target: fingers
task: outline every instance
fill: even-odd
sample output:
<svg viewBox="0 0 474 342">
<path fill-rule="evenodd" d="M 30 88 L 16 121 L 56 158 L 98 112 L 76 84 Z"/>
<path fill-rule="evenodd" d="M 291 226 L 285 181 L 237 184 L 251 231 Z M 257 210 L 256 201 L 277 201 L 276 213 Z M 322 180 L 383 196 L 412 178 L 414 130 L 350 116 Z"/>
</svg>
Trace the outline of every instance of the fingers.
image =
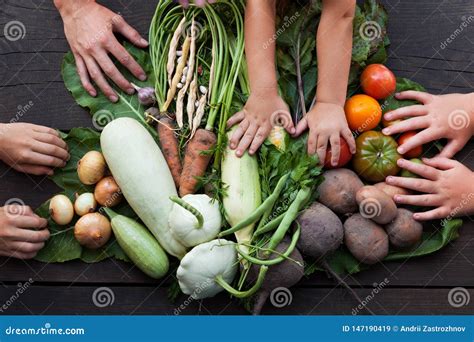
<svg viewBox="0 0 474 342">
<path fill-rule="evenodd" d="M 416 206 L 433 207 L 441 204 L 438 196 L 437 195 L 429 194 L 426 194 L 422 195 L 395 195 L 394 198 L 395 202 L 399 204 L 412 205 Z"/>
<path fill-rule="evenodd" d="M 56 157 L 62 160 L 68 160 L 69 156 L 69 154 L 66 150 L 55 145 L 48 144 L 46 143 L 38 142 L 32 147 L 33 151 L 46 155 Z"/>
<path fill-rule="evenodd" d="M 332 154 L 331 160 L 331 164 L 334 166 L 336 166 L 339 160 L 340 156 L 340 136 L 338 135 L 333 135 L 330 137 L 331 151 L 331 156 Z"/>
<path fill-rule="evenodd" d="M 74 55 L 76 63 L 77 72 L 80 78 L 83 88 L 93 97 L 97 96 L 97 92 L 92 84 L 90 80 L 88 71 L 84 61 L 80 55 L 75 53 Z"/>
<path fill-rule="evenodd" d="M 89 72 L 90 76 L 108 99 L 112 102 L 118 102 L 118 97 L 112 88 L 108 83 L 103 75 L 101 70 L 94 59 L 90 57 L 85 58 L 85 62 Z"/>
<path fill-rule="evenodd" d="M 52 128 L 46 126 L 36 125 L 31 125 L 32 128 L 34 132 L 41 133 L 49 134 L 57 137 L 60 138 L 60 135 L 58 131 Z"/>
<path fill-rule="evenodd" d="M 255 125 L 250 125 L 241 140 L 237 148 L 236 155 L 239 157 L 241 157 L 249 147 L 253 140 L 256 134 L 257 130 L 257 126 Z"/>
<path fill-rule="evenodd" d="M 355 154 L 356 152 L 356 143 L 353 135 L 350 129 L 344 129 L 341 133 L 343 137 L 349 146 L 349 147 L 351 154 Z"/>
<path fill-rule="evenodd" d="M 317 151 L 316 151 L 321 164 L 324 164 L 326 156 L 329 137 L 326 136 L 321 134 L 321 135 L 318 136 L 317 141 Z"/>
<path fill-rule="evenodd" d="M 35 257 L 37 253 L 36 252 L 32 253 L 24 253 L 16 251 L 13 251 L 9 253 L 8 254 L 4 253 L 5 256 L 13 257 L 14 258 L 28 260 L 26 259 L 31 259 Z"/>
<path fill-rule="evenodd" d="M 415 91 L 403 91 L 405 92 L 398 93 L 395 95 L 396 99 L 401 100 L 414 100 L 424 104 L 426 104 L 431 101 L 431 99 L 434 97 L 430 94 L 425 92 Z"/>
<path fill-rule="evenodd" d="M 67 164 L 66 163 L 65 161 L 59 158 L 53 156 L 47 155 L 32 151 L 30 151 L 26 156 L 23 163 L 28 164 L 41 166 L 54 167 L 63 167 Z"/>
<path fill-rule="evenodd" d="M 445 217 L 449 214 L 447 214 L 445 209 L 443 207 L 439 207 L 437 208 L 429 211 L 417 213 L 416 212 L 413 216 L 414 219 L 418 221 L 424 221 L 447 218 Z"/>
<path fill-rule="evenodd" d="M 132 43 L 137 46 L 143 48 L 147 47 L 148 46 L 148 42 L 132 27 L 121 17 L 118 18 L 118 19 L 113 22 L 113 27 L 125 37 Z"/>
<path fill-rule="evenodd" d="M 147 77 L 143 69 L 128 52 L 122 45 L 116 42 L 110 46 L 109 52 L 112 53 L 119 62 L 123 65 L 137 78 L 142 81 L 145 81 Z"/>
<path fill-rule="evenodd" d="M 308 127 L 308 122 L 306 118 L 304 118 L 297 124 L 296 129 L 294 135 L 296 137 L 301 135 Z"/>
<path fill-rule="evenodd" d="M 135 90 L 127 79 L 121 74 L 108 55 L 104 51 L 100 51 L 94 56 L 96 60 L 100 67 L 107 76 L 121 89 L 129 94 L 133 94 Z"/>
<path fill-rule="evenodd" d="M 35 231 L 36 230 L 22 229 L 16 229 L 15 236 L 14 238 L 11 238 L 15 241 L 21 241 L 34 243 L 38 243 L 45 242 L 50 237 L 50 233 L 48 229 L 44 229 Z"/>
<path fill-rule="evenodd" d="M 422 159 L 425 164 L 431 167 L 441 170 L 448 170 L 453 168 L 456 167 L 457 163 L 455 160 L 450 159 L 443 157 L 436 157 L 430 159 L 424 158 Z"/>
<path fill-rule="evenodd" d="M 257 131 L 253 140 L 250 146 L 249 151 L 249 152 L 252 156 L 258 149 L 262 144 L 268 135 L 268 132 L 262 127 L 260 127 Z"/>
<path fill-rule="evenodd" d="M 47 225 L 47 220 L 38 216 L 26 215 L 22 215 L 14 218 L 14 223 L 17 227 L 24 228 L 45 228 Z"/>
<path fill-rule="evenodd" d="M 417 117 L 415 118 L 407 119 L 388 127 L 384 128 L 381 132 L 386 135 L 391 135 L 404 132 L 422 129 L 429 127 L 429 124 L 428 119 L 427 121 L 425 117 Z"/>
<path fill-rule="evenodd" d="M 398 177 L 390 176 L 386 178 L 387 184 L 400 187 L 425 193 L 433 193 L 433 184 L 429 181 L 425 179 L 421 179 L 402 177 Z"/>
<path fill-rule="evenodd" d="M 236 149 L 242 137 L 247 130 L 250 124 L 248 120 L 245 120 L 241 122 L 232 135 L 230 142 L 230 145 L 231 149 Z"/>
<path fill-rule="evenodd" d="M 399 159 L 397 162 L 398 166 L 409 171 L 418 175 L 426 179 L 432 180 L 436 180 L 438 177 L 439 171 L 431 166 L 422 164 L 414 163 L 410 161 L 403 159 Z"/>
<path fill-rule="evenodd" d="M 463 148 L 463 144 L 456 140 L 452 140 L 448 142 L 448 143 L 439 154 L 440 157 L 448 158 L 452 158 L 458 152 Z"/>
<path fill-rule="evenodd" d="M 397 150 L 400 154 L 404 154 L 409 151 L 417 147 L 437 139 L 438 138 L 435 134 L 434 135 L 430 129 L 425 129 L 414 136 L 410 138 L 403 144 L 398 147 Z"/>
<path fill-rule="evenodd" d="M 45 175 L 51 176 L 54 174 L 54 170 L 51 168 L 43 166 L 40 166 L 28 164 L 19 164 L 14 167 L 17 171 L 33 175 L 38 175 L 36 176 Z"/>
<path fill-rule="evenodd" d="M 33 254 L 34 252 L 35 256 L 37 252 L 44 247 L 44 242 L 40 242 L 36 243 L 28 242 L 12 241 L 9 243 L 10 249 L 11 251 L 19 253 L 28 254 Z"/>
<path fill-rule="evenodd" d="M 65 141 L 55 134 L 45 133 L 38 133 L 34 135 L 35 139 L 40 142 L 56 146 L 62 149 L 67 151 L 68 147 Z"/>
<path fill-rule="evenodd" d="M 228 119 L 227 124 L 227 128 L 231 128 L 232 127 L 243 120 L 244 120 L 245 116 L 245 112 L 244 111 L 240 111 L 235 114 L 230 118 Z"/>
<path fill-rule="evenodd" d="M 401 119 L 403 119 L 407 117 L 412 117 L 425 115 L 428 113 L 428 109 L 426 106 L 422 105 L 414 105 L 412 106 L 402 107 L 395 110 L 389 112 L 384 115 L 384 119 L 390 121 Z"/>
</svg>

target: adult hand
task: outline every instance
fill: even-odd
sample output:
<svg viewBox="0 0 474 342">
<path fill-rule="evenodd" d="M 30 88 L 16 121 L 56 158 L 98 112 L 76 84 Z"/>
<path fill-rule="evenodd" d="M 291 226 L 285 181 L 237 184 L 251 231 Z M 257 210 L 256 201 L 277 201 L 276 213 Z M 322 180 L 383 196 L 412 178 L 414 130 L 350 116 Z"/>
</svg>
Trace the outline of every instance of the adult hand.
<svg viewBox="0 0 474 342">
<path fill-rule="evenodd" d="M 148 42 L 118 14 L 98 4 L 93 0 L 55 0 L 55 4 L 63 18 L 65 34 L 75 58 L 77 69 L 82 85 L 91 96 L 96 96 L 97 92 L 91 82 L 91 78 L 111 102 L 118 101 L 118 96 L 108 82 L 105 76 L 109 78 L 121 89 L 129 94 L 134 94 L 134 89 L 132 85 L 119 71 L 109 56 L 109 54 L 113 56 L 122 64 L 137 78 L 142 81 L 146 79 L 146 74 L 140 66 L 114 36 L 114 32 L 120 33 L 135 45 L 142 48 L 148 46 Z"/>
<path fill-rule="evenodd" d="M 0 124 L 0 159 L 17 171 L 38 175 L 52 175 L 55 167 L 64 167 L 69 157 L 67 144 L 61 139 L 58 132 L 51 128 L 25 123 L 14 123 L 10 124 Z"/>
<path fill-rule="evenodd" d="M 44 247 L 45 241 L 49 238 L 50 234 L 46 227 L 47 220 L 36 215 L 29 206 L 13 205 L 0 207 L 0 255 L 22 259 L 30 259 L 36 256 L 37 252 Z"/>
</svg>

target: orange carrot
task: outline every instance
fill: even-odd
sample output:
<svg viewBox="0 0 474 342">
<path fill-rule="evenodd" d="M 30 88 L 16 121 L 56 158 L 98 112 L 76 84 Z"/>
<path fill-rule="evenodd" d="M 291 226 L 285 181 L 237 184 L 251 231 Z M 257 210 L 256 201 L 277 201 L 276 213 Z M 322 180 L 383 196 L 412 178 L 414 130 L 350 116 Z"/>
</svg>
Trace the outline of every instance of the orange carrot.
<svg viewBox="0 0 474 342">
<path fill-rule="evenodd" d="M 179 146 L 177 138 L 174 131 L 175 125 L 173 119 L 168 117 L 164 115 L 158 117 L 157 130 L 161 147 L 162 152 L 165 158 L 175 183 L 176 187 L 179 188 L 180 184 L 180 178 L 182 170 L 182 166 L 181 161 L 179 155 Z"/>
<path fill-rule="evenodd" d="M 206 152 L 211 150 L 216 145 L 217 141 L 216 135 L 211 131 L 204 129 L 198 129 L 193 137 L 188 144 L 185 154 L 182 173 L 180 179 L 179 193 L 181 197 L 195 192 L 198 184 L 198 178 L 204 176 L 206 170 L 212 156 Z"/>
</svg>

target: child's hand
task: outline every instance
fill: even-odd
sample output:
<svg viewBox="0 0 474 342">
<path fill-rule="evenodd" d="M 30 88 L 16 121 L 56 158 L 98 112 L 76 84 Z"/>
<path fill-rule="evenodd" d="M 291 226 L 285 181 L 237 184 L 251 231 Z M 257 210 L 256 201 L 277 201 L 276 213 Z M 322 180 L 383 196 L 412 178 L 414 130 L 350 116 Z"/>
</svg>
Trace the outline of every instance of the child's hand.
<svg viewBox="0 0 474 342">
<path fill-rule="evenodd" d="M 188 0 L 179 0 L 179 3 L 185 8 L 189 7 L 189 4 L 194 2 L 198 7 L 203 7 L 208 4 L 207 3 L 211 4 L 215 2 L 215 0 L 196 0 L 192 1 Z M 178 0 L 173 0 L 176 2 L 178 2 Z"/>
<path fill-rule="evenodd" d="M 321 164 L 324 164 L 328 143 L 330 143 L 332 154 L 331 165 L 337 165 L 340 154 L 340 139 L 341 135 L 345 139 L 349 146 L 351 153 L 354 154 L 356 149 L 355 140 L 347 123 L 343 107 L 339 105 L 327 103 L 317 102 L 316 104 L 298 124 L 296 130 L 297 136 L 304 132 L 309 126 L 308 147 L 307 145 L 308 154 L 313 155 L 317 153 Z"/>
<path fill-rule="evenodd" d="M 10 205 L 0 208 L 0 255 L 22 259 L 30 259 L 36 256 L 37 252 L 44 246 L 44 242 L 49 238 L 50 234 L 46 228 L 47 220 L 34 214 L 30 207 L 17 205 Z"/>
<path fill-rule="evenodd" d="M 18 171 L 38 175 L 53 175 L 53 168 L 65 166 L 69 156 L 67 149 L 67 145 L 60 137 L 57 131 L 47 127 L 24 123 L 0 124 L 0 159 L 13 168 Z"/>
<path fill-rule="evenodd" d="M 402 187 L 424 193 L 423 194 L 407 195 L 395 195 L 394 200 L 398 203 L 418 206 L 437 207 L 427 212 L 414 213 L 414 218 L 421 221 L 474 214 L 474 173 L 465 166 L 457 161 L 441 157 L 436 157 L 432 159 L 423 159 L 424 165 L 415 163 L 402 159 L 397 162 L 399 166 L 423 177 L 419 178 L 387 177 L 386 181 L 388 184 Z"/>
<path fill-rule="evenodd" d="M 463 148 L 471 137 L 474 131 L 474 123 L 470 123 L 474 118 L 474 103 L 472 94 L 453 94 L 436 96 L 427 93 L 412 91 L 408 91 L 395 95 L 398 100 L 416 100 L 423 104 L 401 108 L 385 114 L 385 119 L 391 121 L 405 118 L 409 118 L 382 130 L 384 134 L 389 135 L 415 130 L 421 131 L 398 148 L 399 153 L 403 154 L 416 147 L 432 141 L 444 138 L 448 139 L 448 143 L 441 152 L 440 156 L 450 158 Z"/>
<path fill-rule="evenodd" d="M 289 110 L 288 106 L 280 96 L 264 94 L 261 95 L 251 94 L 243 110 L 235 114 L 228 120 L 227 125 L 229 127 L 239 124 L 238 128 L 234 132 L 230 140 L 230 145 L 231 149 L 237 149 L 236 154 L 240 158 L 248 148 L 251 155 L 255 153 L 270 133 L 273 126 L 279 125 L 284 127 L 290 134 L 294 134 L 295 130 Z"/>
<path fill-rule="evenodd" d="M 117 68 L 109 56 L 113 56 L 137 78 L 143 81 L 147 77 L 142 68 L 120 43 L 114 35 L 114 32 L 118 32 L 135 45 L 141 48 L 148 47 L 148 42 L 118 14 L 99 4 L 94 1 L 84 0 L 54 0 L 63 20 L 65 34 L 74 56 L 77 67 L 77 71 L 84 89 L 92 96 L 96 97 L 97 93 L 91 81 L 92 79 L 112 103 L 118 101 L 118 96 L 108 82 L 107 77 L 111 79 L 118 87 L 129 94 L 134 94 L 134 88 Z"/>
</svg>

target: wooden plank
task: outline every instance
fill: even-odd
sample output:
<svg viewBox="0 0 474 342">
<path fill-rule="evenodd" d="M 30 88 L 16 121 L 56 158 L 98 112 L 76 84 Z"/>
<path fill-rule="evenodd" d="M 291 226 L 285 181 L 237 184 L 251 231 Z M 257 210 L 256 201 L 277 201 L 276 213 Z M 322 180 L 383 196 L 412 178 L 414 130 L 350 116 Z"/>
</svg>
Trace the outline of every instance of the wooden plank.
<svg viewBox="0 0 474 342">
<path fill-rule="evenodd" d="M 179 297 L 174 303 L 168 300 L 166 288 L 143 286 L 127 287 L 109 286 L 104 289 L 97 286 L 74 286 L 70 287 L 40 286 L 33 284 L 16 297 L 19 286 L 6 286 L 0 290 L 0 304 L 8 305 L 2 308 L 4 314 L 48 315 L 67 314 L 92 314 L 96 315 L 111 314 L 142 315 L 235 315 L 248 314 L 239 302 L 231 299 L 225 294 L 220 294 L 213 298 L 202 301 L 196 301 L 184 295 Z M 450 288 L 441 288 L 428 290 L 403 288 L 395 289 L 383 288 L 375 292 L 374 288 L 355 289 L 358 294 L 371 310 L 377 314 L 386 315 L 453 315 L 472 314 L 474 307 L 472 300 L 467 305 L 456 308 L 450 305 L 448 299 Z M 264 307 L 261 314 L 272 315 L 337 315 L 368 314 L 365 310 L 357 308 L 358 304 L 343 288 L 292 288 L 290 292 L 273 296 L 273 304 L 270 299 Z M 468 289 L 468 294 L 472 298 L 474 294 L 474 289 Z"/>
</svg>

